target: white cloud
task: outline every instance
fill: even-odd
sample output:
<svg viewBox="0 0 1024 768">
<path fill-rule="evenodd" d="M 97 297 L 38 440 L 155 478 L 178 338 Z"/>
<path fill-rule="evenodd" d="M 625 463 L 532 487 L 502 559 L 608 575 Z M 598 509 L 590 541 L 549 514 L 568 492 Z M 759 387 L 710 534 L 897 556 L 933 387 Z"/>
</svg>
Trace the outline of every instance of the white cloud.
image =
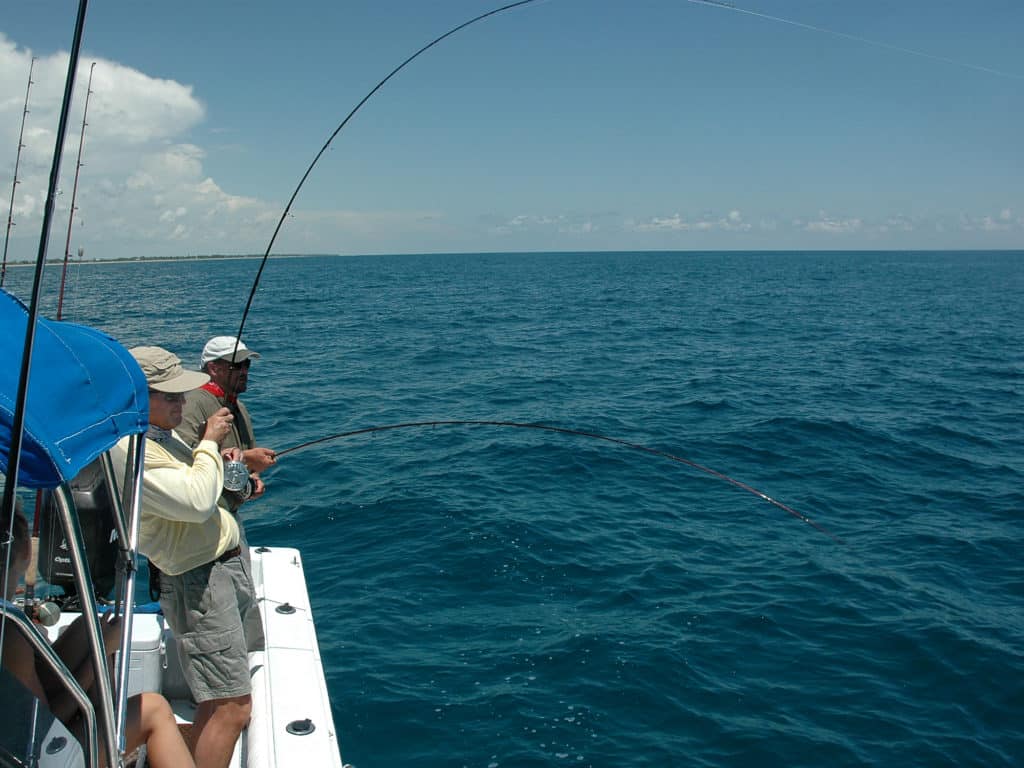
<svg viewBox="0 0 1024 768">
<path fill-rule="evenodd" d="M 74 242 L 87 233 L 86 251 L 96 256 L 170 255 L 189 253 L 262 253 L 284 203 L 233 193 L 224 177 L 213 175 L 199 128 L 207 129 L 205 106 L 191 85 L 154 77 L 110 60 L 96 59 L 76 217 Z M 459 222 L 447 209 L 402 211 L 296 210 L 291 216 L 274 251 L 322 251 L 339 247 L 366 252 L 413 247 L 487 246 L 554 247 L 678 245 L 773 247 L 776 242 L 822 244 L 829 238 L 845 247 L 854 242 L 910 242 L 909 233 L 923 242 L 947 242 L 933 233 L 974 232 L 979 242 L 1018 242 L 1024 229 L 1024 214 L 1004 203 L 971 213 L 930 213 L 915 216 L 866 208 L 842 214 L 792 212 L 785 215 L 753 209 L 745 198 L 746 213 L 738 206 L 725 205 L 709 210 L 676 211 L 653 204 L 646 213 L 629 217 L 606 211 L 493 214 Z M 14 209 L 15 228 L 10 257 L 21 260 L 35 256 L 68 55 L 53 52 L 36 60 Z M 0 208 L 7 209 L 31 51 L 20 49 L 0 32 Z M 51 242 L 64 242 L 85 90 L 91 60 L 82 60 L 66 145 Z M 243 143 L 232 146 L 231 155 L 244 158 L 251 148 Z"/>
<path fill-rule="evenodd" d="M 720 219 L 718 223 L 720 228 L 727 231 L 750 231 L 751 225 L 744 221 L 740 211 L 736 210 L 731 210 L 724 219 Z"/>
<path fill-rule="evenodd" d="M 1002 209 L 996 214 L 981 214 L 961 213 L 959 218 L 960 228 L 965 231 L 972 232 L 978 231 L 991 233 L 996 232 L 1004 232 L 1024 229 L 1024 216 L 1014 216 L 1012 209 L 1007 207 Z"/>
<path fill-rule="evenodd" d="M 667 217 L 652 217 L 644 221 L 632 222 L 631 226 L 636 231 L 641 232 L 664 231 L 688 231 L 692 226 L 677 213 Z"/>
<path fill-rule="evenodd" d="M 878 231 L 882 233 L 895 232 L 910 232 L 915 231 L 916 227 L 915 222 L 909 217 L 902 214 L 894 214 L 886 219 L 884 223 L 878 226 Z"/>
<path fill-rule="evenodd" d="M 271 231 L 261 224 L 272 217 L 277 205 L 228 193 L 204 171 L 205 150 L 188 139 L 191 131 L 205 119 L 205 106 L 195 97 L 192 87 L 171 80 L 155 78 L 115 62 L 97 58 L 93 75 L 78 192 L 76 222 L 86 221 L 94 255 L 135 256 L 122 250 L 126 243 L 152 242 L 152 252 L 181 253 L 255 249 L 255 238 Z M 11 258 L 33 256 L 45 198 L 68 57 L 66 51 L 40 56 L 35 63 L 14 211 L 22 248 L 11 250 Z M 16 146 L 32 52 L 17 47 L 0 32 L 0 147 Z M 59 193 L 55 201 L 54 234 L 66 227 L 91 60 L 80 60 L 62 165 Z M 0 169 L 0 178 L 13 176 L 14 157 Z M 9 205 L 10 186 L 0 202 Z"/>
<path fill-rule="evenodd" d="M 685 232 L 689 231 L 706 232 L 716 231 L 735 232 L 748 232 L 752 227 L 743 217 L 739 210 L 733 209 L 722 215 L 711 213 L 706 213 L 692 220 L 685 218 L 681 213 L 675 213 L 669 216 L 654 216 L 641 220 L 631 220 L 625 223 L 626 228 L 638 232 Z"/>
<path fill-rule="evenodd" d="M 555 233 L 565 235 L 588 235 L 598 232 L 601 226 L 593 220 L 599 216 L 585 216 L 566 214 L 553 214 L 529 215 L 519 214 L 506 219 L 502 219 L 490 226 L 491 234 L 504 235 L 526 233 Z"/>
<path fill-rule="evenodd" d="M 89 125 L 100 124 L 104 126 L 101 136 L 103 140 L 122 145 L 147 145 L 162 141 L 174 141 L 203 120 L 205 116 L 205 107 L 193 94 L 193 88 L 170 80 L 153 78 L 117 63 L 99 60 L 95 69 L 89 108 Z M 87 70 L 80 73 L 80 80 L 87 75 Z"/>
<path fill-rule="evenodd" d="M 172 221 L 186 215 L 188 210 L 183 207 L 180 207 L 174 210 L 166 210 L 159 217 L 161 221 Z"/>
<path fill-rule="evenodd" d="M 805 222 L 799 221 L 794 223 L 804 231 L 831 234 L 842 234 L 855 233 L 861 231 L 863 227 L 863 221 L 859 218 L 838 218 L 830 217 L 823 210 L 815 220 Z"/>
</svg>

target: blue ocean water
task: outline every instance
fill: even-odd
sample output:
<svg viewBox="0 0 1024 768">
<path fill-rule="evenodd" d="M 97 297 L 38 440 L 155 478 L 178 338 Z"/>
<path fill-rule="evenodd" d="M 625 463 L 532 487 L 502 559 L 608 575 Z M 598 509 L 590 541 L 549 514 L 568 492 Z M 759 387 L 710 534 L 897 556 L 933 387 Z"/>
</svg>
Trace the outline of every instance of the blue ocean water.
<svg viewBox="0 0 1024 768">
<path fill-rule="evenodd" d="M 252 370 L 248 398 L 262 442 L 281 450 L 317 438 L 376 425 L 454 419 L 532 422 L 598 433 L 684 457 L 740 480 L 812 518 L 841 542 L 737 487 L 664 458 L 594 439 L 499 427 L 409 428 L 329 441 L 286 455 L 268 477 L 268 495 L 245 510 L 251 541 L 302 548 L 344 758 L 357 766 L 704 766 L 1017 765 L 1024 761 L 1024 418 L 1024 252 L 616 253 L 281 258 L 269 262 L 246 331 L 246 341 L 264 355 Z M 102 327 L 127 345 L 160 343 L 194 364 L 207 336 L 235 332 L 258 261 L 234 260 L 75 266 L 65 304 L 66 318 Z M 10 286 L 25 296 L 29 270 L 10 270 Z"/>
</svg>

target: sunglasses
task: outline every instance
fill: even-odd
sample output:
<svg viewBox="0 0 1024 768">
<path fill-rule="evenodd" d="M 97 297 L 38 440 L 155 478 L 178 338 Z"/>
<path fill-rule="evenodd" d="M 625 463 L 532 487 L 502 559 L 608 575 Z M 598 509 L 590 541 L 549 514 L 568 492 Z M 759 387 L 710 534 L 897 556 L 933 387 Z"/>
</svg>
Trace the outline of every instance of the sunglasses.
<svg viewBox="0 0 1024 768">
<path fill-rule="evenodd" d="M 175 393 L 161 392 L 154 390 L 149 390 L 149 395 L 152 397 L 156 396 L 158 399 L 162 399 L 167 402 L 184 402 L 185 398 L 185 393 Z"/>
<path fill-rule="evenodd" d="M 225 359 L 220 359 L 215 361 L 210 361 L 226 366 L 231 370 L 249 369 L 251 365 L 251 360 L 247 359 L 240 362 L 231 362 Z"/>
</svg>

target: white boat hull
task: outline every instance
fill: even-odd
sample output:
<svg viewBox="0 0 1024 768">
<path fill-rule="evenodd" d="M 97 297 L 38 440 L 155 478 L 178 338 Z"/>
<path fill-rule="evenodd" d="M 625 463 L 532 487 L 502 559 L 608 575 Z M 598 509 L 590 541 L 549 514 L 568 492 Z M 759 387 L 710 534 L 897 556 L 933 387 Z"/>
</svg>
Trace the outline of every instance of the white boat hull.
<svg viewBox="0 0 1024 768">
<path fill-rule="evenodd" d="M 250 724 L 239 739 L 231 764 L 232 768 L 343 768 L 300 554 L 297 549 L 256 547 L 251 550 L 252 575 L 265 638 L 265 649 L 249 654 L 253 704 Z M 180 667 L 173 635 L 160 614 L 139 612 L 134 616 L 128 688 L 130 696 L 145 691 L 160 692 L 168 698 L 180 723 L 191 723 L 194 710 Z M 72 749 L 51 757 L 46 766 L 81 765 L 82 754 L 72 739 Z M 50 632 L 51 640 L 77 616 L 68 612 Z"/>
</svg>

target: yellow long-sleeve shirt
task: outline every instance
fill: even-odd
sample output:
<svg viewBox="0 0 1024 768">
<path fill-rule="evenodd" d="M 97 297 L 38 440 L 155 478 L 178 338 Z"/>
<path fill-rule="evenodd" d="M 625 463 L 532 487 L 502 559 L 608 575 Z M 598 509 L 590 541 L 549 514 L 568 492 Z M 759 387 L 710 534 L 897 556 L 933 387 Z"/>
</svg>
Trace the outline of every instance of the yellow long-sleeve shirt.
<svg viewBox="0 0 1024 768">
<path fill-rule="evenodd" d="M 176 575 L 212 561 L 240 543 L 238 526 L 228 509 L 218 504 L 223 486 L 223 464 L 216 442 L 203 440 L 192 450 L 174 433 L 170 431 L 163 440 L 147 439 L 145 445 L 142 509 L 139 550 L 164 573 Z M 110 451 L 116 466 L 125 466 L 128 438 L 124 438 Z"/>
</svg>

